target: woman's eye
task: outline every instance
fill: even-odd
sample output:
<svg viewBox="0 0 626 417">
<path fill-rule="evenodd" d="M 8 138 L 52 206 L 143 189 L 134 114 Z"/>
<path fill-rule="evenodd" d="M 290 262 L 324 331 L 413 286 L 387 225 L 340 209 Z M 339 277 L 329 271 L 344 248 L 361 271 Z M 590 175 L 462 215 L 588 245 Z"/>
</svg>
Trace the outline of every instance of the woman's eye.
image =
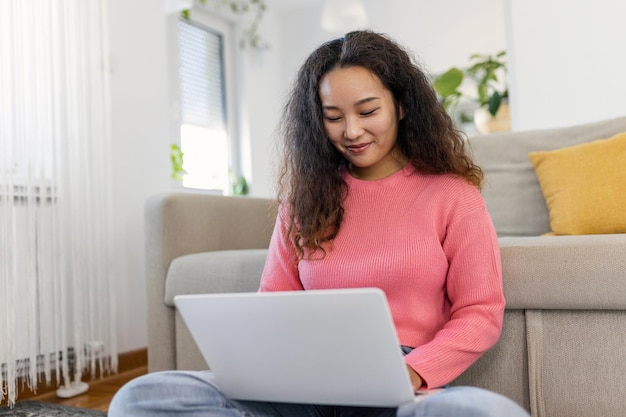
<svg viewBox="0 0 626 417">
<path fill-rule="evenodd" d="M 342 118 L 339 116 L 325 116 L 325 119 L 330 122 L 335 122 L 340 120 Z"/>
<path fill-rule="evenodd" d="M 361 112 L 361 115 L 364 116 L 368 116 L 374 114 L 378 109 L 376 108 L 371 110 Z"/>
</svg>

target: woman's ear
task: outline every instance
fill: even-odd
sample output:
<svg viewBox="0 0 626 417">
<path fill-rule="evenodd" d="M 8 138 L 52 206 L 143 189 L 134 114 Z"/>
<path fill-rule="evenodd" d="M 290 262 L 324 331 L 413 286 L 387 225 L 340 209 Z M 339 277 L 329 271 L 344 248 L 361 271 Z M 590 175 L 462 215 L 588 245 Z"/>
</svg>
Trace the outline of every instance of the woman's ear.
<svg viewBox="0 0 626 417">
<path fill-rule="evenodd" d="M 404 118 L 405 114 L 404 109 L 402 105 L 398 105 L 398 121 L 402 120 Z"/>
</svg>

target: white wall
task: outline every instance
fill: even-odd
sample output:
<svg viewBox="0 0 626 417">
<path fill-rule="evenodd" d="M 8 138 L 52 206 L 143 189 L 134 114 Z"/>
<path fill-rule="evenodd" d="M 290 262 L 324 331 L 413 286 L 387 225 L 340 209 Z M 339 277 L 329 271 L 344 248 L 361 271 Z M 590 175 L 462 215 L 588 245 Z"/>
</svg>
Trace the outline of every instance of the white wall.
<svg viewBox="0 0 626 417">
<path fill-rule="evenodd" d="M 172 76 L 168 53 L 168 26 L 173 21 L 164 12 L 164 3 L 151 0 L 110 0 L 108 14 L 111 57 L 111 86 L 113 181 L 114 199 L 113 203 L 114 235 L 116 249 L 112 263 L 112 283 L 117 286 L 118 346 L 120 352 L 126 352 L 145 347 L 147 343 L 144 238 L 144 202 L 150 195 L 181 188 L 170 179 L 169 144 L 175 142 L 176 104 L 169 88 Z M 243 68 L 244 76 L 238 80 L 239 87 L 245 87 L 241 111 L 246 139 L 247 165 L 244 169 L 251 179 L 251 190 L 254 195 L 271 195 L 271 170 L 268 166 L 271 150 L 271 140 L 277 120 L 281 103 L 276 80 L 280 77 L 279 64 L 280 48 L 257 53 L 248 49 L 240 52 L 239 63 Z M 267 13 L 264 24 L 268 24 L 267 39 L 278 46 L 279 35 L 272 33 L 274 13 Z"/>
<path fill-rule="evenodd" d="M 522 130 L 566 126 L 626 115 L 626 82 L 624 75 L 626 56 L 623 52 L 626 39 L 626 3 L 622 0 L 573 0 L 566 2 L 559 0 L 505 0 L 511 67 L 511 103 L 513 130 Z"/>
<path fill-rule="evenodd" d="M 244 153 L 243 173 L 250 182 L 250 196 L 268 197 L 274 195 L 275 149 L 275 139 L 281 111 L 284 101 L 282 75 L 283 47 L 280 30 L 280 15 L 273 11 L 267 11 L 264 16 L 261 27 L 263 38 L 269 45 L 268 49 L 254 50 L 247 48 L 239 52 L 241 56 L 241 76 L 238 81 L 242 100 L 240 104 L 242 113 L 241 122 L 244 129 L 242 137 L 242 149 Z"/>
<path fill-rule="evenodd" d="M 165 190 L 170 187 L 168 142 L 167 72 L 165 44 L 165 21 L 162 3 L 151 0 L 111 0 L 109 4 L 109 14 L 111 61 L 112 70 L 111 81 L 113 181 L 113 211 L 116 252 L 112 261 L 113 273 L 111 280 L 117 286 L 118 344 L 121 353 L 145 347 L 147 339 L 145 305 L 143 203 L 149 195 Z"/>
</svg>

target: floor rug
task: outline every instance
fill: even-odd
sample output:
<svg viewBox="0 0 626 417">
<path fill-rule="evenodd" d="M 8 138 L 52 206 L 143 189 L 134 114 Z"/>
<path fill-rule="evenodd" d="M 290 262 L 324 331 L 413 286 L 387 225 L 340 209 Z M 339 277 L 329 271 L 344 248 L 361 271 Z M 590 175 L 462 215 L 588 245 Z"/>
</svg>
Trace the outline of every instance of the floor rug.
<svg viewBox="0 0 626 417">
<path fill-rule="evenodd" d="M 2 406 L 0 409 L 0 417 L 10 416 L 13 417 L 106 417 L 106 412 L 72 407 L 40 401 L 22 401 L 15 404 L 13 408 L 9 408 L 8 406 Z"/>
</svg>

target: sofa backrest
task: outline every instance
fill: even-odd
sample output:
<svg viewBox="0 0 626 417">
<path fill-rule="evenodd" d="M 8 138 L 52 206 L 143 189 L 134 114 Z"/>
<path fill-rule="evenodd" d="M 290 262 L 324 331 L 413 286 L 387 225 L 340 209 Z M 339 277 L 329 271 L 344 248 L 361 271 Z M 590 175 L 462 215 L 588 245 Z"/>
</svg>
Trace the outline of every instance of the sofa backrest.
<svg viewBox="0 0 626 417">
<path fill-rule="evenodd" d="M 499 236 L 537 236 L 550 231 L 549 214 L 535 171 L 528 157 L 529 152 L 557 149 L 599 139 L 605 139 L 621 132 L 626 132 L 626 116 L 608 120 L 568 127 L 527 131 L 496 133 L 476 136 L 469 139 L 470 147 L 476 161 L 485 173 L 485 182 L 482 194 Z"/>
</svg>

